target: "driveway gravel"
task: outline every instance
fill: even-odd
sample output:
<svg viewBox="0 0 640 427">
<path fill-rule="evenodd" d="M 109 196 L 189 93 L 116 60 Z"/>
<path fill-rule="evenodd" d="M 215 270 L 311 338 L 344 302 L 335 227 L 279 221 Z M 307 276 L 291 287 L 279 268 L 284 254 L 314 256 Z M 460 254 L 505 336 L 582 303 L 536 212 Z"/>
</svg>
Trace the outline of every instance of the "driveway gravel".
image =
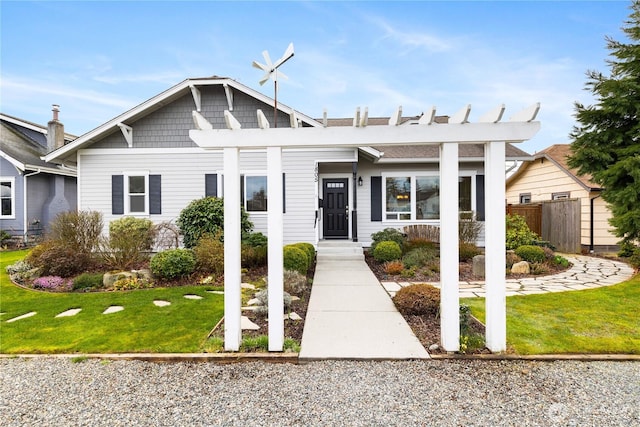
<svg viewBox="0 0 640 427">
<path fill-rule="evenodd" d="M 640 363 L 634 362 L 516 361 L 446 360 L 387 362 L 325 361 L 301 365 L 256 362 L 225 365 L 210 363 L 157 363 L 137 361 L 103 361 L 91 359 L 76 363 L 62 358 L 0 359 L 0 425 L 9 426 L 366 426 L 640 426 Z"/>
</svg>

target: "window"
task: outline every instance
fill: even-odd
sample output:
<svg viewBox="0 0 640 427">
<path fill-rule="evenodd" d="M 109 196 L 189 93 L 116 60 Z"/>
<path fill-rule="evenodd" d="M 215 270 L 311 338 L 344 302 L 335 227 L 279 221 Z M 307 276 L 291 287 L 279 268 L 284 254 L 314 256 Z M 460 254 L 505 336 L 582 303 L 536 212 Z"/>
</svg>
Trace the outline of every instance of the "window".
<svg viewBox="0 0 640 427">
<path fill-rule="evenodd" d="M 127 205 L 126 212 L 132 214 L 148 214 L 148 175 L 132 175 L 127 176 L 125 181 L 126 189 L 126 201 Z"/>
<path fill-rule="evenodd" d="M 385 176 L 385 220 L 439 220 L 440 216 L 439 185 L 439 175 L 413 175 L 409 176 Z M 460 176 L 459 181 L 459 211 L 472 211 L 474 207 L 472 200 L 472 176 Z"/>
<path fill-rule="evenodd" d="M 552 200 L 557 200 L 566 199 L 570 198 L 570 193 L 568 192 L 561 192 L 557 193 L 552 193 Z"/>
<path fill-rule="evenodd" d="M 519 202 L 520 204 L 524 204 L 531 203 L 531 193 L 521 193 L 519 196 Z"/>
<path fill-rule="evenodd" d="M 0 218 L 13 219 L 15 218 L 15 180 L 12 176 L 7 178 L 0 178 Z"/>
<path fill-rule="evenodd" d="M 245 208 L 247 212 L 267 212 L 267 176 L 244 176 L 244 193 L 243 195 L 245 203 Z"/>
</svg>

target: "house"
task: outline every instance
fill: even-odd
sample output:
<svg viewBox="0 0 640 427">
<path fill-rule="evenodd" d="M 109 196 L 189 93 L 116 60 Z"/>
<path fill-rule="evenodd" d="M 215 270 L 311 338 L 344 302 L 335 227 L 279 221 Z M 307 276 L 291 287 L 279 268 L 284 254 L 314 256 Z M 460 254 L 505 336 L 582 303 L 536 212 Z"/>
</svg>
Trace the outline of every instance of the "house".
<svg viewBox="0 0 640 427">
<path fill-rule="evenodd" d="M 144 216 L 156 222 L 175 221 L 181 210 L 193 200 L 206 196 L 223 196 L 223 150 L 203 150 L 189 137 L 189 131 L 195 129 L 200 117 L 215 129 L 226 129 L 231 119 L 243 130 L 259 128 L 260 115 L 272 117 L 273 100 L 231 79 L 213 77 L 186 80 L 113 119 L 48 155 L 47 159 L 78 169 L 78 209 L 101 211 L 106 223 L 126 215 Z M 381 146 L 371 147 L 364 144 L 358 147 L 323 147 L 283 149 L 284 202 L 284 243 L 301 242 L 315 243 L 325 239 L 349 239 L 370 245 L 371 234 L 388 227 L 400 228 L 412 223 L 439 224 L 440 203 L 439 150 L 435 145 Z M 245 149 L 240 154 L 241 202 L 248 213 L 256 231 L 267 232 L 266 212 L 269 199 L 266 176 L 267 162 L 264 149 Z M 479 219 L 484 220 L 484 147 L 480 144 L 460 145 L 459 204 L 461 210 L 476 212 Z M 387 127 L 391 118 L 368 118 L 365 111 L 360 117 L 349 119 L 315 119 L 278 102 L 278 127 L 344 128 L 349 127 Z M 507 143 L 506 158 L 512 160 L 527 160 L 530 155 Z M 416 126 L 421 117 L 397 117 L 398 127 Z M 446 122 L 448 117 L 433 117 L 434 127 Z"/>
<path fill-rule="evenodd" d="M 613 251 L 617 250 L 617 243 L 620 239 L 615 236 L 611 227 L 608 222 L 611 215 L 606 203 L 600 196 L 602 188 L 586 175 L 581 176 L 577 174 L 577 170 L 569 167 L 567 163 L 567 157 L 571 152 L 571 144 L 557 144 L 546 148 L 533 156 L 533 160 L 527 161 L 511 176 L 506 181 L 506 196 L 508 204 L 527 204 L 544 203 L 548 204 L 552 201 L 575 200 L 578 207 L 576 228 L 579 240 L 578 246 L 584 252 L 594 252 Z M 553 221 L 543 215 L 542 219 L 543 223 Z M 553 241 L 554 236 L 543 236 L 543 238 Z M 563 226 L 569 226 L 569 220 L 564 220 Z"/>
<path fill-rule="evenodd" d="M 240 273 L 240 205 L 248 211 L 256 230 L 268 234 L 269 332 L 269 351 L 283 350 L 282 263 L 283 243 L 343 239 L 370 243 L 373 231 L 415 223 L 440 225 L 442 254 L 457 254 L 459 210 L 474 210 L 485 222 L 487 305 L 487 347 L 493 351 L 506 350 L 504 182 L 507 153 L 512 159 L 529 156 L 507 143 L 525 141 L 537 133 L 541 123 L 534 121 L 540 106 L 535 104 L 501 123 L 504 104 L 480 117 L 476 123 L 468 123 L 470 105 L 438 124 L 434 108 L 417 118 L 403 119 L 400 108 L 381 126 L 369 125 L 368 111 L 357 110 L 350 126 L 330 126 L 329 119 L 316 120 L 278 102 L 273 129 L 263 112 L 272 110 L 273 100 L 229 78 L 211 77 L 184 81 L 45 156 L 45 160 L 78 169 L 78 209 L 102 211 L 106 223 L 126 215 L 142 216 L 158 222 L 175 220 L 190 201 L 209 195 L 224 197 L 225 350 L 237 351 L 241 340 Z M 458 256 L 441 256 L 441 326 L 444 348 L 454 352 L 459 346 Z"/>
<path fill-rule="evenodd" d="M 58 106 L 54 106 L 52 119 L 46 127 L 4 114 L 0 114 L 0 171 L 1 201 L 0 230 L 7 232 L 17 240 L 25 241 L 42 233 L 53 218 L 59 213 L 76 209 L 77 200 L 76 189 L 76 170 L 41 160 L 47 153 L 75 139 L 73 135 L 64 133 L 64 126 L 58 119 Z"/>
</svg>

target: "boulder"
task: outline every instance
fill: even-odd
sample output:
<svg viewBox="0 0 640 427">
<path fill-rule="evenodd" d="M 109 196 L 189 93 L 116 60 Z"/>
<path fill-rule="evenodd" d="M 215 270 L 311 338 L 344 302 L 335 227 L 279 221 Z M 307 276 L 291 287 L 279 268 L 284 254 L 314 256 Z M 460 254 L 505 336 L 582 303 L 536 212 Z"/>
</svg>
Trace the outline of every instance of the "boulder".
<svg viewBox="0 0 640 427">
<path fill-rule="evenodd" d="M 134 273 L 128 272 L 108 272 L 103 275 L 103 285 L 105 288 L 109 288 L 113 287 L 114 283 L 118 280 L 126 278 L 130 278 L 134 277 Z"/>
<path fill-rule="evenodd" d="M 483 277 L 485 277 L 485 255 L 477 255 L 473 257 L 472 262 L 472 271 L 474 276 Z"/>
<path fill-rule="evenodd" d="M 514 274 L 530 274 L 530 267 L 528 262 L 526 261 L 521 261 L 514 264 L 513 265 L 511 269 L 511 273 Z"/>
</svg>

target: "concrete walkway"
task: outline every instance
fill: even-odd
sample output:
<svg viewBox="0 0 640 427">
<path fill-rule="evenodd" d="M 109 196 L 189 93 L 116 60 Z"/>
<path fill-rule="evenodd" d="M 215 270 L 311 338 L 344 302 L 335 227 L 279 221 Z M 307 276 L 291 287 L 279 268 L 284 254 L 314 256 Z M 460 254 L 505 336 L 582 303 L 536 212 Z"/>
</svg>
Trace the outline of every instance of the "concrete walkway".
<svg viewBox="0 0 640 427">
<path fill-rule="evenodd" d="M 506 280 L 506 296 L 539 294 L 553 292 L 560 292 L 590 289 L 617 284 L 627 280 L 633 276 L 634 270 L 625 263 L 601 258 L 578 255 L 562 255 L 573 264 L 571 268 L 559 274 Z M 477 282 L 459 282 L 459 294 L 460 298 L 473 297 L 485 297 L 485 284 L 482 280 Z M 412 284 L 414 282 L 397 281 L 382 281 L 382 285 L 391 297 L 402 287 Z M 433 286 L 440 287 L 440 282 L 433 282 Z"/>
<path fill-rule="evenodd" d="M 365 262 L 360 250 L 360 255 L 348 255 L 337 253 L 327 256 L 323 255 L 323 248 L 319 246 L 315 275 L 306 318 L 299 356 L 299 361 L 306 361 L 332 359 L 365 359 L 369 360 L 420 359 L 430 358 L 428 354 Z"/>
</svg>

